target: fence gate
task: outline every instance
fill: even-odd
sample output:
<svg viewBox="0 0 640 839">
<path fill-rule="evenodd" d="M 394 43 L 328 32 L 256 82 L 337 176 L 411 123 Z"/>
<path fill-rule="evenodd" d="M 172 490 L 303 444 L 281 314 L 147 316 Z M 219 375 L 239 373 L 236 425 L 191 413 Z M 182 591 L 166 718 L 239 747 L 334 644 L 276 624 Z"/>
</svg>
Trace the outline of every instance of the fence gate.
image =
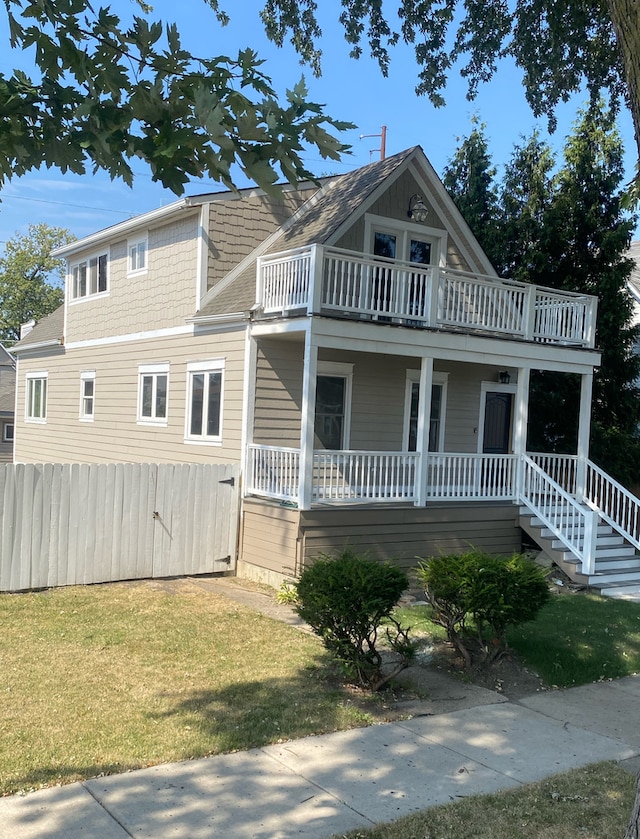
<svg viewBox="0 0 640 839">
<path fill-rule="evenodd" d="M 239 510 L 239 469 L 238 465 L 198 464 L 126 464 L 0 464 L 0 591 L 17 591 L 55 586 L 219 572 L 235 569 Z"/>
</svg>

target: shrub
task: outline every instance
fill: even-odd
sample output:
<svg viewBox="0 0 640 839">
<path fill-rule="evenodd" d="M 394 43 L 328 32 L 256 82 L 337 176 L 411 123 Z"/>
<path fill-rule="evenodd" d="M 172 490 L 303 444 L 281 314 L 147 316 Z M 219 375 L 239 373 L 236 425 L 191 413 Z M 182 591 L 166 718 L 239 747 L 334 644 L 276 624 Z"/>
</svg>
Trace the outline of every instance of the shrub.
<svg viewBox="0 0 640 839">
<path fill-rule="evenodd" d="M 418 576 L 424 585 L 426 597 L 433 609 L 433 620 L 446 630 L 448 638 L 462 656 L 467 669 L 487 665 L 506 649 L 506 633 L 508 628 L 533 620 L 549 597 L 549 590 L 542 570 L 520 553 L 505 558 L 473 550 L 463 554 L 431 557 L 419 565 Z"/>
<path fill-rule="evenodd" d="M 297 585 L 298 604 L 296 610 L 322 640 L 324 645 L 337 659 L 346 675 L 362 686 L 375 692 L 407 666 L 414 648 L 408 638 L 408 630 L 403 630 L 391 616 L 391 612 L 408 584 L 408 577 L 400 569 L 359 556 L 350 550 L 345 550 L 337 556 L 322 555 L 302 573 Z M 391 669 L 383 674 L 383 660 L 377 645 L 383 623 L 382 636 L 395 654 Z"/>
</svg>

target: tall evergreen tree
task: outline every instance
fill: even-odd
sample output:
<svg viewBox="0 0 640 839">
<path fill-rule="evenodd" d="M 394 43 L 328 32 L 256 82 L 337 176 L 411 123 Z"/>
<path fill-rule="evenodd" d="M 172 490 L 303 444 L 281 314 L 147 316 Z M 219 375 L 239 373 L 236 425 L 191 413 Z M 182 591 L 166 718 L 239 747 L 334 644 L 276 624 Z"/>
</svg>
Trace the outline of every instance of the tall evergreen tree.
<svg viewBox="0 0 640 839">
<path fill-rule="evenodd" d="M 504 173 L 500 188 L 498 225 L 499 229 L 500 249 L 499 274 L 520 281 L 544 283 L 548 260 L 545 252 L 546 220 L 553 194 L 552 182 L 555 158 L 549 145 L 540 139 L 538 133 L 534 132 L 531 137 L 515 147 Z"/>
<path fill-rule="evenodd" d="M 498 195 L 495 182 L 496 170 L 492 163 L 485 134 L 485 125 L 480 123 L 474 117 L 472 130 L 468 137 L 461 138 L 458 148 L 444 170 L 443 182 L 492 264 L 498 268 L 500 251 L 496 221 L 498 204 Z"/>
<path fill-rule="evenodd" d="M 621 201 L 623 187 L 622 146 L 612 113 L 600 102 L 581 113 L 567 141 L 560 170 L 554 174 L 554 156 L 536 134 L 515 149 L 500 184 L 496 185 L 485 138 L 476 127 L 473 144 L 464 139 L 443 178 L 483 247 L 488 244 L 490 257 L 500 274 L 520 281 L 537 283 L 560 289 L 597 295 L 599 299 L 596 339 L 603 360 L 594 377 L 591 454 L 594 460 L 624 483 L 637 483 L 640 476 L 640 394 L 635 386 L 640 364 L 632 349 L 638 330 L 631 325 L 631 302 L 625 287 L 632 265 L 625 255 L 636 220 L 624 212 Z M 579 379 L 566 374 L 534 371 L 531 382 L 528 449 L 564 452 L 575 451 L 579 397 Z M 468 161 L 481 160 L 484 165 L 472 171 Z M 490 215 L 477 212 L 477 206 L 491 207 Z M 495 204 L 487 198 L 498 195 Z"/>
<path fill-rule="evenodd" d="M 639 328 L 632 326 L 632 305 L 626 286 L 632 267 L 631 261 L 625 256 L 636 221 L 622 210 L 621 201 L 624 174 L 622 145 L 612 113 L 600 103 L 581 113 L 565 146 L 564 163 L 555 180 L 554 198 L 547 222 L 549 234 L 545 245 L 550 258 L 548 284 L 567 290 L 595 294 L 599 297 L 596 343 L 602 352 L 602 361 L 594 376 L 591 455 L 600 465 L 627 481 L 637 481 L 640 464 L 640 452 L 629 448 L 632 444 L 636 447 L 638 425 L 640 421 L 640 392 L 634 384 L 640 372 L 640 362 L 633 351 Z"/>
</svg>

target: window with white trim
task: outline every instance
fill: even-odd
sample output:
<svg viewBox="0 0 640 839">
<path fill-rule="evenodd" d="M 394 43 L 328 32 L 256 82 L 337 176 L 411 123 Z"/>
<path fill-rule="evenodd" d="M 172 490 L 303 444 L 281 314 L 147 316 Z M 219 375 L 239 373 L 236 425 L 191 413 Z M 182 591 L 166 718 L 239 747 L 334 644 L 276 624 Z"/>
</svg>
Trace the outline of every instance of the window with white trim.
<svg viewBox="0 0 640 839">
<path fill-rule="evenodd" d="M 315 445 L 328 450 L 343 450 L 349 448 L 351 399 L 353 365 L 347 363 L 325 362 L 319 361 L 318 365 L 314 430 L 315 434 Z"/>
<path fill-rule="evenodd" d="M 445 414 L 448 374 L 434 371 L 432 381 L 431 410 L 429 420 L 429 431 L 428 452 L 444 451 Z M 418 370 L 407 370 L 407 377 L 405 407 L 405 417 L 403 447 L 405 451 L 416 451 L 419 406 L 420 374 Z"/>
<path fill-rule="evenodd" d="M 94 419 L 95 402 L 95 371 L 87 371 L 81 373 L 80 410 L 80 420 L 91 421 Z"/>
<path fill-rule="evenodd" d="M 169 375 L 169 363 L 163 363 L 144 365 L 140 365 L 138 369 L 139 377 L 138 402 L 138 424 L 168 425 L 168 397 Z"/>
<path fill-rule="evenodd" d="M 108 289 L 108 254 L 105 252 L 85 259 L 70 266 L 71 280 L 71 298 L 75 300 L 106 293 Z"/>
<path fill-rule="evenodd" d="M 47 395 L 48 373 L 44 372 L 30 373 L 26 375 L 26 394 L 25 417 L 26 421 L 31 422 L 46 422 L 47 412 Z"/>
<path fill-rule="evenodd" d="M 129 239 L 128 246 L 128 274 L 140 273 L 147 270 L 148 248 L 148 242 L 146 234 L 144 237 L 134 241 Z"/>
<path fill-rule="evenodd" d="M 8 422 L 3 424 L 3 442 L 8 443 L 12 443 L 14 440 L 14 422 Z"/>
<path fill-rule="evenodd" d="M 198 442 L 220 443 L 222 438 L 223 391 L 225 362 L 222 358 L 212 360 L 188 363 L 187 368 L 188 379 L 186 429 L 185 439 Z"/>
</svg>

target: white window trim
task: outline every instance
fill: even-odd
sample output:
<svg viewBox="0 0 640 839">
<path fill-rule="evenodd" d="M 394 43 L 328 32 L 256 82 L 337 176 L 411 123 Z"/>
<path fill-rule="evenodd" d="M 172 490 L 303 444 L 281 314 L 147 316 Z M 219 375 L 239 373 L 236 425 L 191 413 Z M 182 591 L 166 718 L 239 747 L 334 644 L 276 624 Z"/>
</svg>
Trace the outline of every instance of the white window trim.
<svg viewBox="0 0 640 839">
<path fill-rule="evenodd" d="M 448 383 L 449 373 L 438 371 L 433 371 L 432 378 L 432 385 L 438 385 L 442 386 L 442 396 L 439 433 L 438 437 L 437 452 L 444 452 L 444 447 L 446 424 L 446 413 L 448 389 Z M 412 369 L 407 369 L 406 374 L 405 398 L 402 451 L 408 451 L 411 407 L 412 384 L 420 382 L 420 370 Z M 428 423 L 431 418 L 427 418 Z"/>
<path fill-rule="evenodd" d="M 36 372 L 31 372 L 26 374 L 25 399 L 25 423 L 46 424 L 48 411 L 48 401 L 49 395 L 48 390 L 48 371 L 40 371 Z M 44 416 L 40 417 L 29 416 L 30 398 L 30 382 L 38 379 L 45 380 Z"/>
<path fill-rule="evenodd" d="M 354 363 L 323 361 L 319 360 L 317 364 L 317 377 L 322 376 L 333 376 L 345 378 L 345 397 L 344 414 L 343 437 L 341 446 L 341 450 L 348 450 L 350 446 L 351 431 L 352 396 Z"/>
<path fill-rule="evenodd" d="M 79 418 L 80 422 L 93 422 L 95 417 L 95 383 L 96 375 L 95 371 L 82 371 L 80 374 L 80 395 Z M 85 402 L 84 383 L 87 381 L 93 381 L 92 409 L 92 413 L 88 414 L 84 412 Z"/>
<path fill-rule="evenodd" d="M 87 254 L 87 255 L 68 264 L 66 299 L 72 304 L 82 303 L 88 300 L 95 300 L 96 298 L 108 296 L 110 288 L 110 269 L 111 259 L 110 250 L 106 249 Z M 83 264 L 88 265 L 91 259 L 98 259 L 102 256 L 106 256 L 106 289 L 92 294 L 88 293 L 82 296 L 74 296 L 74 269 Z M 86 280 L 88 288 L 88 276 Z"/>
<path fill-rule="evenodd" d="M 148 248 L 148 233 L 145 232 L 144 235 L 133 238 L 127 240 L 127 276 L 135 276 L 144 274 L 148 272 L 149 251 Z M 142 244 L 144 244 L 145 261 L 144 266 L 136 268 L 132 268 L 132 250 Z"/>
<path fill-rule="evenodd" d="M 484 428 L 487 392 L 492 392 L 517 394 L 517 384 L 505 384 L 492 382 L 482 381 L 481 386 L 479 415 L 477 439 L 477 453 L 483 454 L 484 436 Z M 511 429 L 511 437 L 509 443 L 509 449 L 513 451 L 513 443 L 515 424 L 512 416 Z"/>
<path fill-rule="evenodd" d="M 407 261 L 408 251 L 408 244 L 411 238 L 422 239 L 431 243 L 433 251 L 431 265 L 442 267 L 446 267 L 447 240 L 448 236 L 447 231 L 441 229 L 433 228 L 413 222 L 406 222 L 373 214 L 366 214 L 364 238 L 366 253 L 373 254 L 374 236 L 376 232 L 390 233 L 398 237 L 397 260 L 402 261 Z"/>
<path fill-rule="evenodd" d="M 2 439 L 4 443 L 13 443 L 15 435 L 15 425 L 13 421 L 9 422 L 3 422 Z M 12 429 L 12 436 L 10 437 L 7 436 L 7 430 L 10 426 Z"/>
<path fill-rule="evenodd" d="M 187 363 L 186 409 L 185 414 L 184 442 L 191 445 L 221 446 L 223 438 L 225 373 L 226 361 L 224 357 Z M 219 426 L 220 434 L 215 436 L 195 435 L 190 433 L 191 423 L 192 397 L 192 373 L 207 373 L 209 372 L 221 372 L 220 395 Z"/>
<path fill-rule="evenodd" d="M 137 424 L 159 427 L 168 427 L 169 398 L 170 376 L 170 362 L 161 362 L 163 363 L 145 364 L 138 365 L 138 389 L 137 412 Z M 146 417 L 142 415 L 143 385 L 143 377 L 146 375 L 156 376 L 161 375 L 166 375 L 167 379 L 167 404 L 166 417 Z M 155 413 L 155 401 L 156 383 L 154 378 L 154 411 Z"/>
</svg>

